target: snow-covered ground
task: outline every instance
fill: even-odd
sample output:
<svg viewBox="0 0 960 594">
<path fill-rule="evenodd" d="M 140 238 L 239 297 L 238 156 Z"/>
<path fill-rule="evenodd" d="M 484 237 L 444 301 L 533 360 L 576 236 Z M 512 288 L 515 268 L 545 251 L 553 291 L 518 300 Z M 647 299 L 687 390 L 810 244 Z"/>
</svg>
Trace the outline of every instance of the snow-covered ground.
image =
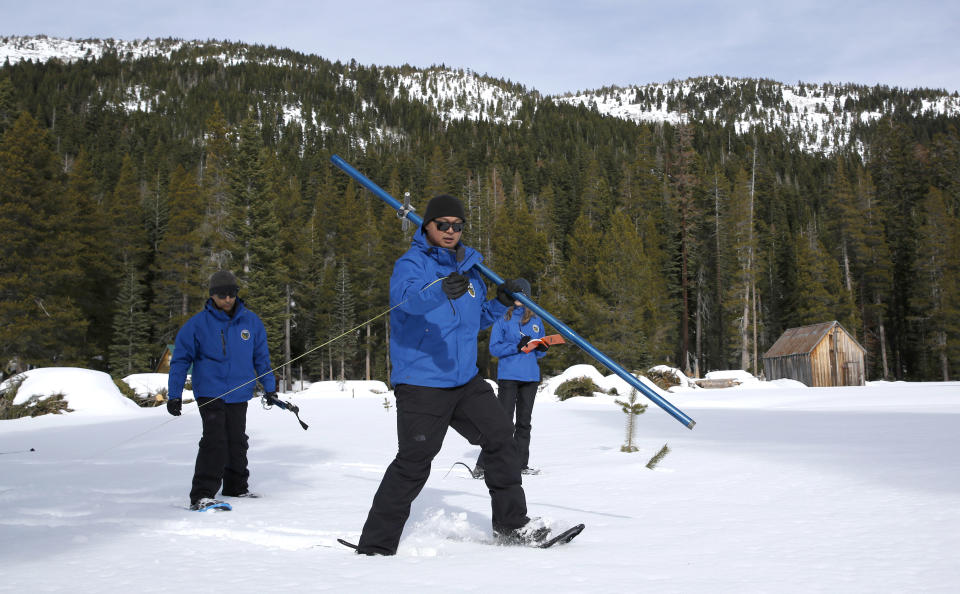
<svg viewBox="0 0 960 594">
<path fill-rule="evenodd" d="M 356 540 L 383 471 L 396 450 L 393 396 L 380 382 L 323 383 L 284 397 L 297 403 L 310 429 L 303 432 L 292 413 L 251 405 L 249 423 L 252 486 L 263 498 L 234 500 L 232 513 L 196 513 L 185 510 L 200 426 L 195 404 L 185 404 L 183 417 L 168 417 L 164 408 L 129 408 L 113 384 L 91 381 L 88 371 L 41 370 L 42 381 L 59 386 L 76 412 L 0 422 L 0 592 L 184 592 L 189 591 L 466 592 L 960 592 L 960 430 L 960 383 L 872 383 L 865 387 L 813 389 L 791 382 L 758 382 L 740 375 L 741 386 L 719 390 L 683 388 L 663 395 L 698 423 L 690 431 L 653 404 L 637 420 L 636 453 L 622 453 L 626 417 L 610 394 L 558 402 L 552 392 L 563 378 L 545 381 L 534 411 L 531 464 L 544 472 L 523 478 L 530 512 L 559 528 L 583 521 L 588 528 L 570 545 L 546 550 L 491 546 L 488 493 L 482 481 L 473 481 L 455 461 L 473 462 L 478 451 L 451 430 L 427 486 L 415 503 L 396 558 L 366 558 L 336 544 L 336 537 Z M 623 383 L 579 365 L 563 376 L 592 375 L 603 390 Z M 645 464 L 666 443 L 670 451 L 652 471 Z M 137 377 L 138 392 L 163 378 Z"/>
</svg>

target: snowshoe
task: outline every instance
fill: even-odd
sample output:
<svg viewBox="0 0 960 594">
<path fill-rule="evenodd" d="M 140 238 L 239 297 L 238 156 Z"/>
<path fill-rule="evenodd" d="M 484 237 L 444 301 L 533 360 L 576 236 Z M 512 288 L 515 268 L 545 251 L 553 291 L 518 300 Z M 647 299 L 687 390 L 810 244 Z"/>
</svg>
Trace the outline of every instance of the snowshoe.
<svg viewBox="0 0 960 594">
<path fill-rule="evenodd" d="M 585 524 L 578 524 L 567 530 L 542 542 L 537 546 L 540 548 L 548 548 L 555 545 L 568 543 L 585 529 Z"/>
<path fill-rule="evenodd" d="M 372 556 L 391 556 L 396 553 L 392 553 L 374 550 L 361 550 L 358 545 L 340 538 L 338 538 L 337 542 L 353 550 L 359 555 Z"/>
<path fill-rule="evenodd" d="M 203 512 L 211 510 L 214 511 L 228 511 L 232 510 L 232 506 L 228 503 L 216 499 L 208 498 L 201 498 L 201 499 L 191 503 L 189 509 L 192 511 Z"/>
<path fill-rule="evenodd" d="M 541 473 L 541 470 L 539 469 L 528 467 L 523 467 L 521 470 L 521 474 L 526 475 L 537 475 Z"/>
</svg>

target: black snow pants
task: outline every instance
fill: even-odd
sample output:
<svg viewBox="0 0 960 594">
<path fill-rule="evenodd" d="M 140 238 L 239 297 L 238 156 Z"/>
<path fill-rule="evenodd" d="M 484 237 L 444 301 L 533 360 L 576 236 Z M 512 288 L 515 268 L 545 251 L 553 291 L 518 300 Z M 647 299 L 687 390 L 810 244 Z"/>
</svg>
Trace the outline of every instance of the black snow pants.
<svg viewBox="0 0 960 594">
<path fill-rule="evenodd" d="M 247 402 L 237 403 L 225 403 L 222 399 L 198 398 L 197 401 L 203 425 L 203 433 L 199 444 L 190 496 L 191 504 L 202 498 L 214 498 L 222 485 L 224 495 L 238 495 L 247 491 L 249 474 L 247 457 L 248 437 L 245 433 L 247 406 Z"/>
<path fill-rule="evenodd" d="M 485 479 L 491 498 L 493 530 L 497 532 L 507 532 L 528 523 L 525 495 L 522 487 L 519 458 L 512 436 L 513 427 L 496 398 L 490 385 L 478 375 L 465 385 L 453 388 L 436 388 L 408 385 L 396 385 L 398 451 L 396 457 L 388 467 L 376 493 L 357 547 L 361 553 L 395 554 L 413 501 L 421 491 L 429 476 L 433 459 L 440 450 L 448 427 L 452 427 L 472 444 L 481 446 L 487 460 Z"/>
<path fill-rule="evenodd" d="M 516 416 L 514 427 L 514 439 L 517 446 L 520 459 L 521 469 L 528 467 L 532 423 L 532 413 L 539 381 L 532 381 L 498 380 L 498 391 L 497 396 L 504 411 L 511 420 Z M 476 465 L 481 468 L 486 468 L 486 459 L 483 451 L 478 458 Z"/>
</svg>

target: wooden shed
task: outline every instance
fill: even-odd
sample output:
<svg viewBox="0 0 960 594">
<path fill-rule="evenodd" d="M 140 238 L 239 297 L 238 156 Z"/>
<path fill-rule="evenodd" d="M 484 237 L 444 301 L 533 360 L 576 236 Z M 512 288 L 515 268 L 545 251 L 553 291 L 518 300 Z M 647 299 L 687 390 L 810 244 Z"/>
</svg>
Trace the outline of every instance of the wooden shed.
<svg viewBox="0 0 960 594">
<path fill-rule="evenodd" d="M 763 356 L 766 379 L 771 380 L 784 378 L 795 379 L 811 387 L 848 386 L 865 385 L 865 349 L 836 321 L 788 329 Z"/>
<path fill-rule="evenodd" d="M 156 373 L 169 373 L 170 362 L 172 357 L 172 353 L 174 348 L 174 344 L 166 344 L 158 360 L 155 370 Z"/>
</svg>

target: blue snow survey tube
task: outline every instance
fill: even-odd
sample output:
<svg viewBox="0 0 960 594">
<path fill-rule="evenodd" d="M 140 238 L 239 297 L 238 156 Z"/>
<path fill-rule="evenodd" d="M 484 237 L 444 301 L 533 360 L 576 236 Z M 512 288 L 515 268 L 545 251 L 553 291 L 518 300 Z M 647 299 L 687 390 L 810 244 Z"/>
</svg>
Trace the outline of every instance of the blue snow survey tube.
<svg viewBox="0 0 960 594">
<path fill-rule="evenodd" d="M 522 293 L 512 293 L 513 298 L 518 300 L 552 326 L 567 339 L 575 344 L 677 420 L 689 429 L 694 428 L 695 422 L 688 416 L 583 338 L 561 321 L 556 318 Z M 331 155 L 331 162 L 373 193 L 377 197 L 397 211 L 399 217 L 408 219 L 418 226 L 422 224 L 422 218 L 408 208 L 337 155 Z M 504 283 L 504 279 L 481 263 L 475 266 L 482 275 L 498 286 Z"/>
</svg>

